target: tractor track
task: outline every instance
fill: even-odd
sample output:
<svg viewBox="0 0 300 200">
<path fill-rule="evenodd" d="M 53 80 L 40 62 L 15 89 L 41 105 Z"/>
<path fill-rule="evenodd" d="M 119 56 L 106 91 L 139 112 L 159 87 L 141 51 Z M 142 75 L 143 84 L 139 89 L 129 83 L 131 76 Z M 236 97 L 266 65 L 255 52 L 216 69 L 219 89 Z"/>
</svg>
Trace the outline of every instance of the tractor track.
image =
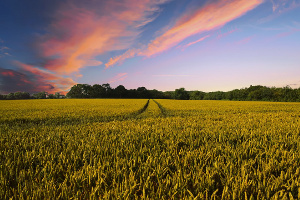
<svg viewBox="0 0 300 200">
<path fill-rule="evenodd" d="M 166 117 L 168 115 L 166 109 L 159 103 L 153 99 L 152 99 L 157 105 L 159 108 L 163 117 Z"/>
</svg>

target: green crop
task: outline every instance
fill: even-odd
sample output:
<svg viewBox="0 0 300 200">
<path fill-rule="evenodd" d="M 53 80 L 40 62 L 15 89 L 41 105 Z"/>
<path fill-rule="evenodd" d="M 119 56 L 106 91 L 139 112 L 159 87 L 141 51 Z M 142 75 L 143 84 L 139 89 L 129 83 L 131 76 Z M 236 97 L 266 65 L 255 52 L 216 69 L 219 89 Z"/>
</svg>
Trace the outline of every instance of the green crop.
<svg viewBox="0 0 300 200">
<path fill-rule="evenodd" d="M 204 101 L 109 99 L 60 99 L 56 100 L 36 100 L 0 101 L 0 199 L 300 199 L 300 103 L 243 102 L 225 101 Z"/>
</svg>

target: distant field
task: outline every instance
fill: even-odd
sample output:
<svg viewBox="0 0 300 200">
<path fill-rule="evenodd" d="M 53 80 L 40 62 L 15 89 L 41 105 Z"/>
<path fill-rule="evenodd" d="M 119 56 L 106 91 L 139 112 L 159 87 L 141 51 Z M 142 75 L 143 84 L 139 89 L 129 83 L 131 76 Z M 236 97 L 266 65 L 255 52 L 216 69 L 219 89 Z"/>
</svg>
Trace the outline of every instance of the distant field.
<svg viewBox="0 0 300 200">
<path fill-rule="evenodd" d="M 0 199 L 153 199 L 286 199 L 300 199 L 300 103 L 243 102 L 225 101 L 197 101 L 130 99 L 60 99 L 56 100 L 34 100 L 0 101 Z"/>
</svg>

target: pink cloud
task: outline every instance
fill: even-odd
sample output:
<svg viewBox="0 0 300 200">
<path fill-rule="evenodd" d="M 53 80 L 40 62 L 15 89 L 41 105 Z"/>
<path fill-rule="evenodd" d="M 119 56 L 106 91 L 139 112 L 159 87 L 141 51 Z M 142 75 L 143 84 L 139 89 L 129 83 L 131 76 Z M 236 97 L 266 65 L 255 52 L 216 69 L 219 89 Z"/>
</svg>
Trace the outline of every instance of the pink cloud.
<svg viewBox="0 0 300 200">
<path fill-rule="evenodd" d="M 15 76 L 15 73 L 12 71 L 7 71 L 9 70 L 6 71 L 2 71 L 0 74 L 4 76 Z"/>
<path fill-rule="evenodd" d="M 7 52 L 6 51 L 6 50 L 10 50 L 11 49 L 5 46 L 0 46 L 0 57 L 9 56 L 10 56 L 12 55 Z M 1 42 L 0 40 L 0 43 L 3 43 L 3 41 Z"/>
<path fill-rule="evenodd" d="M 292 28 L 294 29 L 289 30 L 291 31 L 286 31 L 278 34 L 274 36 L 267 40 L 267 42 L 269 42 L 282 38 L 289 36 L 295 33 L 300 31 L 300 29 Z"/>
<path fill-rule="evenodd" d="M 113 66 L 117 64 L 122 64 L 126 59 L 131 58 L 135 56 L 139 50 L 135 49 L 130 49 L 128 50 L 123 54 L 110 59 L 105 65 L 107 67 L 105 67 L 106 69 Z"/>
<path fill-rule="evenodd" d="M 277 35 L 276 34 L 276 38 L 279 38 L 286 37 L 300 31 L 300 29 L 293 29 L 290 31 L 284 32 Z"/>
<path fill-rule="evenodd" d="M 186 48 L 197 43 L 202 41 L 209 37 L 210 37 L 210 35 L 206 35 L 208 36 L 205 36 L 193 42 L 191 42 L 183 46 L 183 48 Z"/>
<path fill-rule="evenodd" d="M 227 32 L 223 33 L 219 33 L 217 37 L 219 39 L 224 38 L 222 37 L 226 37 L 231 34 L 239 30 L 240 29 L 234 28 L 236 29 L 233 29 Z"/>
<path fill-rule="evenodd" d="M 292 10 L 300 6 L 300 3 L 295 1 L 296 0 L 271 0 L 273 7 L 272 6 L 273 12 L 282 13 Z"/>
<path fill-rule="evenodd" d="M 109 81 L 109 83 L 112 83 L 125 80 L 127 77 L 127 73 L 120 73 L 118 74 Z"/>
<path fill-rule="evenodd" d="M 251 41 L 254 37 L 255 36 L 252 36 L 248 37 L 236 42 L 235 44 L 238 45 L 242 45 L 247 43 Z"/>
<path fill-rule="evenodd" d="M 165 74 L 161 75 L 154 75 L 152 76 L 159 77 L 190 77 L 193 75 L 180 75 L 168 74 Z"/>
<path fill-rule="evenodd" d="M 64 74 L 68 74 L 79 71 L 82 68 L 89 66 L 98 66 L 103 63 L 95 58 L 97 56 L 110 51 L 126 49 L 130 47 L 140 32 L 139 28 L 153 20 L 152 14 L 158 11 L 158 5 L 167 2 L 167 0 L 146 0 L 142 1 L 138 0 L 109 0 L 111 1 L 91 2 L 80 6 L 70 3 L 62 5 L 54 15 L 54 20 L 48 28 L 48 33 L 40 37 L 40 46 L 44 58 L 49 58 L 45 65 L 46 69 Z"/>
<path fill-rule="evenodd" d="M 273 13 L 270 15 L 266 17 L 259 20 L 260 23 L 265 23 L 269 21 L 273 20 L 283 14 L 290 11 L 295 9 L 299 7 L 300 7 L 300 3 L 295 1 L 296 0 L 271 0 Z"/>
<path fill-rule="evenodd" d="M 23 82 L 36 86 L 36 89 L 40 91 L 55 92 L 59 92 L 64 93 L 68 90 L 74 85 L 77 83 L 70 78 L 66 78 L 55 74 L 46 70 L 38 68 L 34 66 L 15 61 L 15 64 L 20 67 L 23 71 L 27 72 L 30 75 L 34 75 L 34 82 L 28 79 L 24 80 L 23 81 Z"/>
<path fill-rule="evenodd" d="M 8 50 L 9 48 L 5 46 L 1 46 L 3 47 L 0 47 L 0 51 Z"/>
<path fill-rule="evenodd" d="M 135 56 L 145 56 L 149 57 L 156 54 L 167 50 L 175 46 L 190 36 L 214 30 L 239 17 L 258 6 L 265 1 L 263 0 L 255 0 L 251 1 L 245 0 L 231 0 L 227 1 L 223 0 L 218 0 L 209 3 L 192 13 L 192 15 L 189 9 L 184 15 L 178 18 L 174 26 L 170 28 L 164 30 L 161 35 L 148 44 L 146 48 L 142 47 L 139 49 L 130 49 L 123 54 L 110 59 L 106 64 L 106 68 L 122 63 L 126 59 L 131 58 Z M 185 47 L 195 44 L 202 41 L 208 37 L 209 35 L 198 40 L 185 45 Z M 235 29 L 227 33 L 219 36 L 219 37 L 223 37 L 238 30 Z"/>
<path fill-rule="evenodd" d="M 232 0 L 228 1 L 223 0 L 213 1 L 207 4 L 192 14 L 186 14 L 177 20 L 177 23 L 171 28 L 163 34 L 152 41 L 148 46 L 146 50 L 139 54 L 148 57 L 167 50 L 175 46 L 186 38 L 196 34 L 202 33 L 208 31 L 210 31 L 225 25 L 227 23 L 243 15 L 256 7 L 261 4 L 264 0 Z"/>
</svg>

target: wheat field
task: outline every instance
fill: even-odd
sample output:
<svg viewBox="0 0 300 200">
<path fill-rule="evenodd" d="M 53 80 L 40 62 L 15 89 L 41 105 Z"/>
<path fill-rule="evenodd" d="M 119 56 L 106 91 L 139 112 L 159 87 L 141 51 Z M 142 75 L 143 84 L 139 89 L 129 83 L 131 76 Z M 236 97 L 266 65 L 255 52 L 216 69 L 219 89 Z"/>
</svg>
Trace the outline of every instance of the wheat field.
<svg viewBox="0 0 300 200">
<path fill-rule="evenodd" d="M 0 199 L 300 199 L 300 103 L 245 102 L 227 101 L 203 101 L 128 99 L 49 99 L 47 100 L 34 100 L 0 101 L 0 155 L 1 159 L 0 170 Z"/>
</svg>

